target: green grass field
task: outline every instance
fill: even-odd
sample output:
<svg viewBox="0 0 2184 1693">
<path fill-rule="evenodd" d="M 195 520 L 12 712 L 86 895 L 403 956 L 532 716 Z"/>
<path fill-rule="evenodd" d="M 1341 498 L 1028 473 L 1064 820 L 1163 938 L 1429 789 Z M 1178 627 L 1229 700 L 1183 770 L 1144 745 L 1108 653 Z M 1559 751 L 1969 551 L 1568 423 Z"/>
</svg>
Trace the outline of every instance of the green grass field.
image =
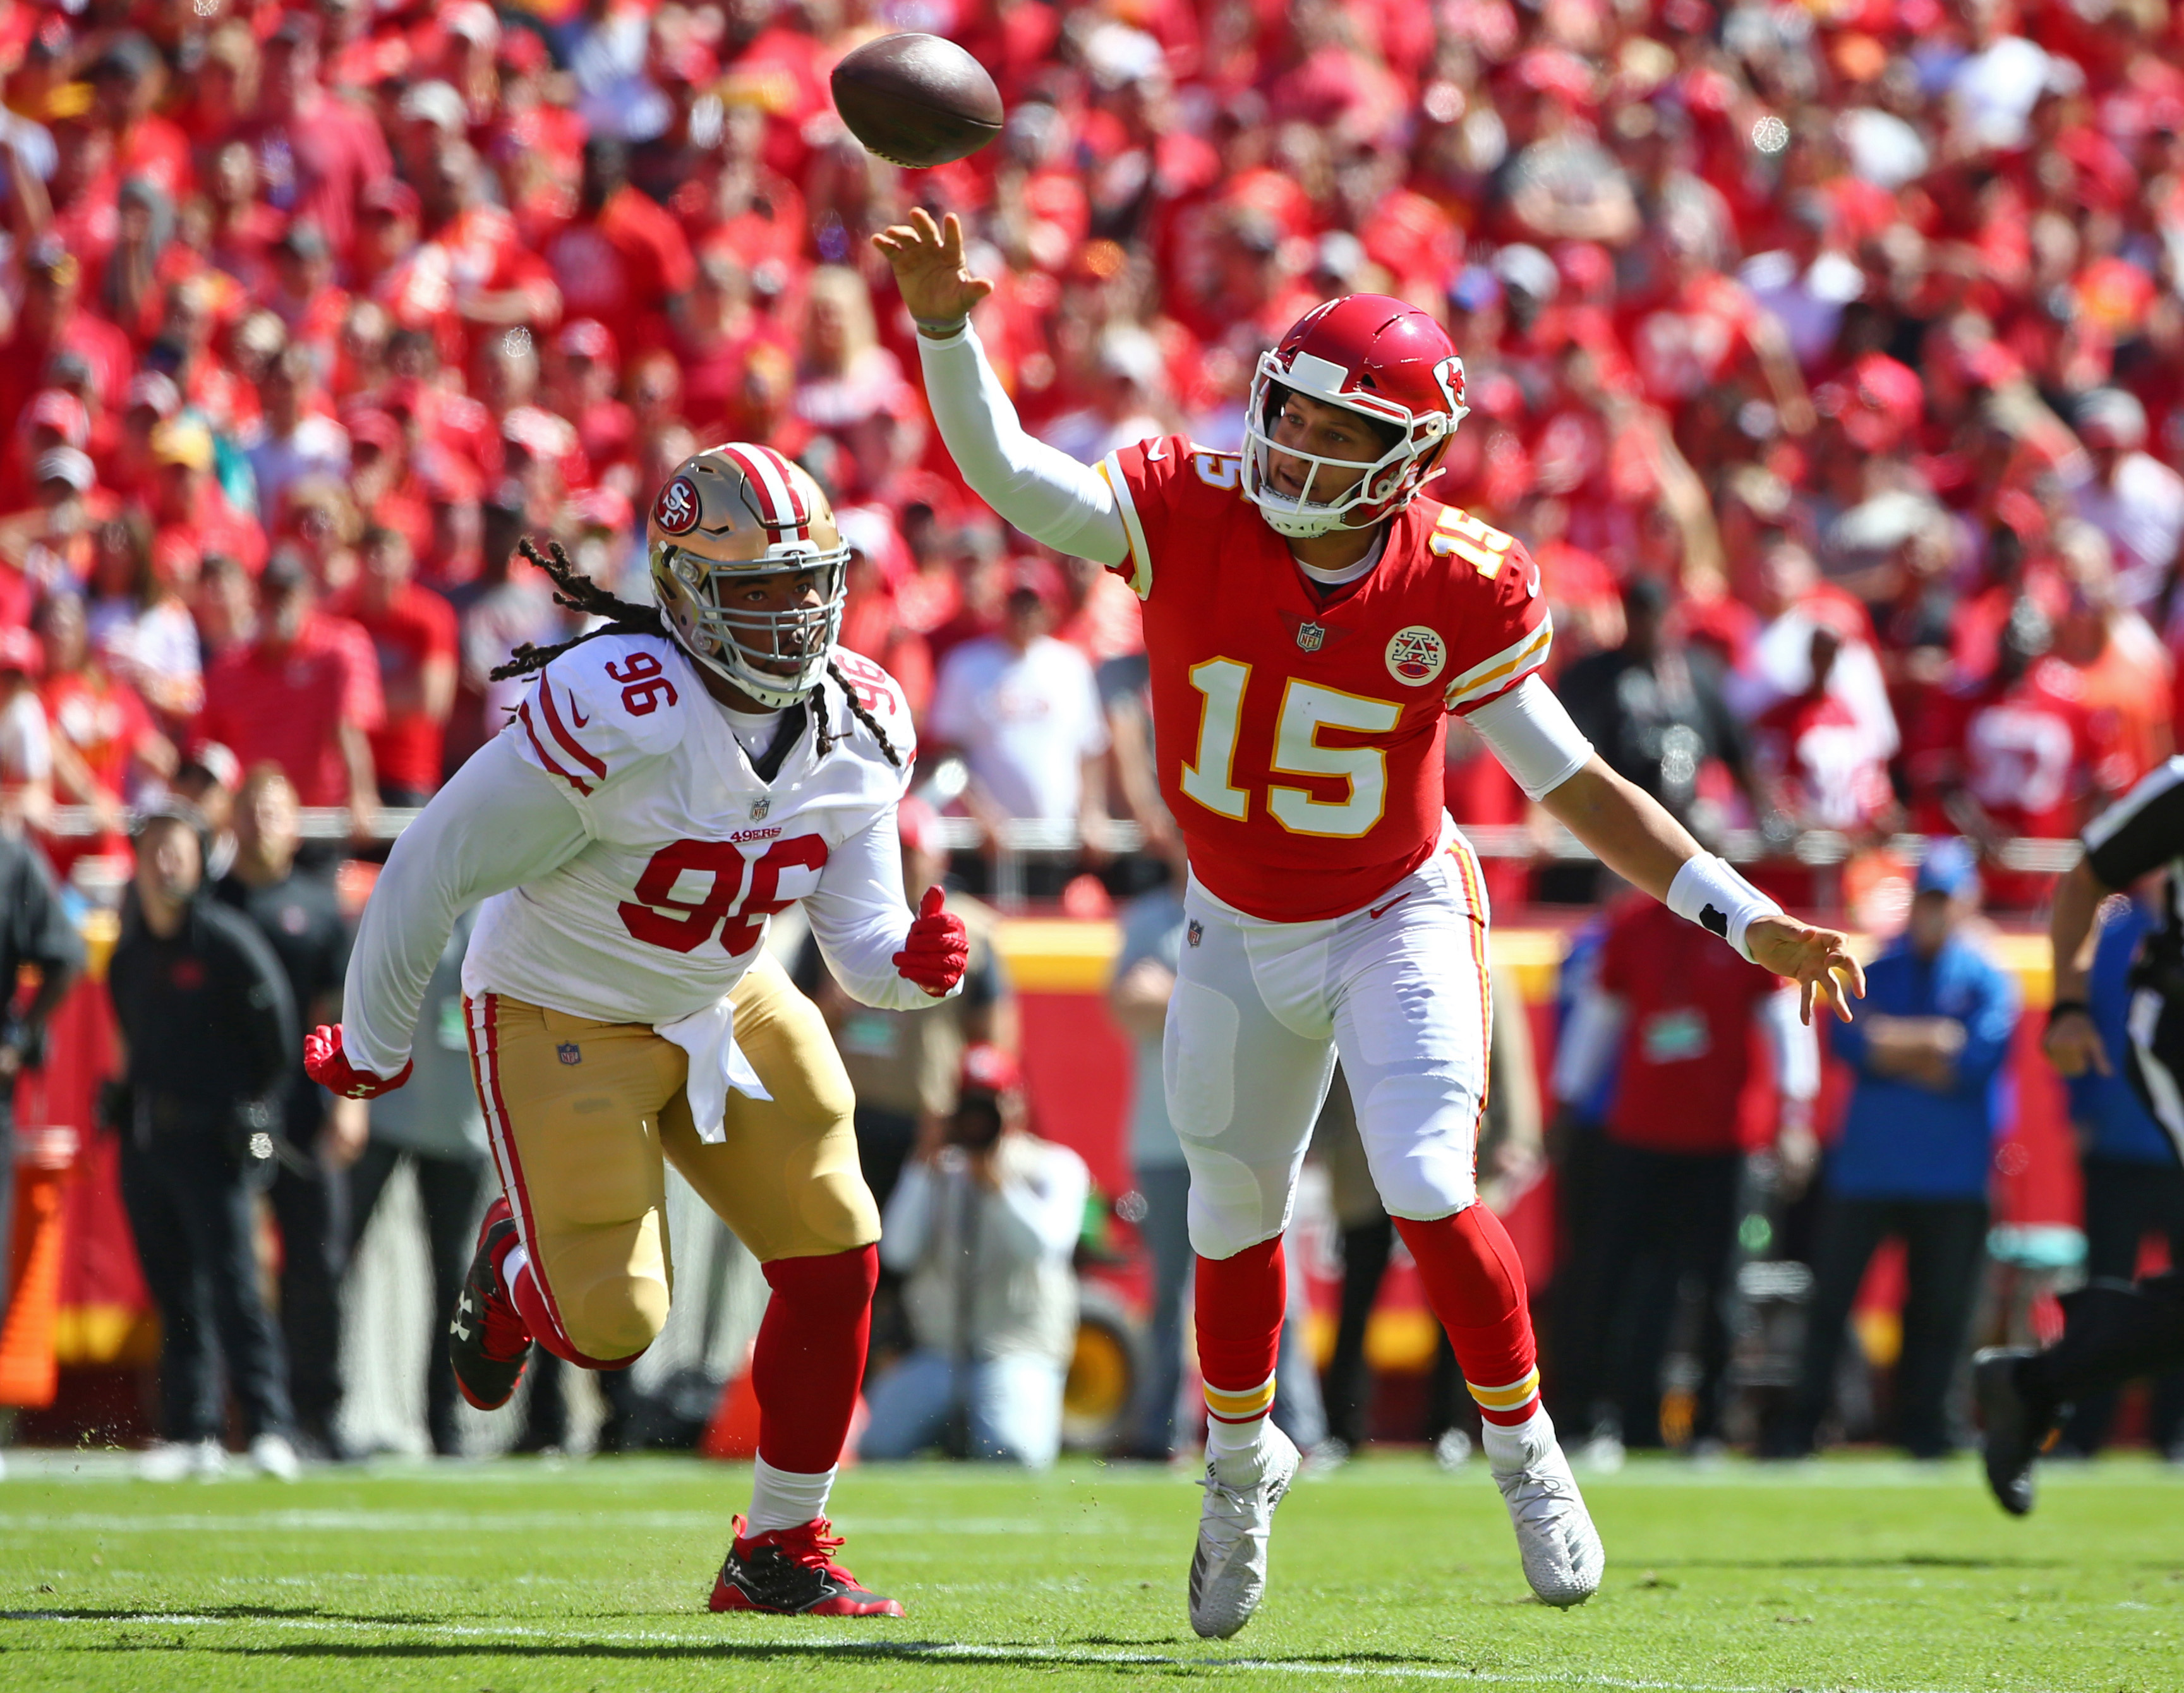
<svg viewBox="0 0 2184 1693">
<path fill-rule="evenodd" d="M 853 1568 L 910 1607 L 900 1623 L 714 1618 L 702 1608 L 747 1472 L 671 1459 L 450 1467 L 401 1465 L 314 1474 L 292 1488 L 250 1479 L 163 1486 L 20 1462 L 0 1490 L 0 1688 L 239 1692 L 259 1689 L 636 1690 L 1112 1688 L 1186 1680 L 1307 1690 L 1441 1685 L 1781 1693 L 1786 1690 L 2184 1690 L 2184 1477 L 2140 1459 L 2047 1472 L 2039 1514 L 2010 1522 L 1988 1501 L 1969 1462 L 1932 1468 L 1863 1459 L 1776 1469 L 1641 1462 L 1585 1486 L 1609 1551 L 1607 1584 L 1589 1607 L 1557 1613 L 1529 1598 L 1499 1499 L 1479 1464 L 1448 1477 L 1418 1457 L 1384 1456 L 1300 1485 L 1278 1518 L 1268 1601 L 1235 1641 L 1198 1642 L 1184 1622 L 1183 1583 L 1199 1493 L 1178 1476 L 1074 1462 L 1041 1479 L 940 1464 L 850 1471 L 835 1495 Z"/>
</svg>

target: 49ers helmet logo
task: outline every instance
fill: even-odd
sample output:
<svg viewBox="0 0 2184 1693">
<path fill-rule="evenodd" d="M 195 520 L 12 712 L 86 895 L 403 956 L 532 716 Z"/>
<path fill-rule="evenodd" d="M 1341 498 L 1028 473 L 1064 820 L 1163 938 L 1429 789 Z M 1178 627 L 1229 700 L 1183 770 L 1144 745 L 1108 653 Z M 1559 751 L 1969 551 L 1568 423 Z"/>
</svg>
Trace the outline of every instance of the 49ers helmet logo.
<svg viewBox="0 0 2184 1693">
<path fill-rule="evenodd" d="M 675 536 L 688 533 L 697 526 L 699 516 L 699 499 L 696 487 L 687 476 L 677 476 L 661 491 L 655 505 L 654 518 L 661 532 Z"/>
<path fill-rule="evenodd" d="M 1426 626 L 1410 626 L 1398 631 L 1389 641 L 1384 657 L 1390 674 L 1399 682 L 1409 686 L 1423 686 L 1434 681 L 1446 666 L 1446 646 L 1438 632 Z"/>
</svg>

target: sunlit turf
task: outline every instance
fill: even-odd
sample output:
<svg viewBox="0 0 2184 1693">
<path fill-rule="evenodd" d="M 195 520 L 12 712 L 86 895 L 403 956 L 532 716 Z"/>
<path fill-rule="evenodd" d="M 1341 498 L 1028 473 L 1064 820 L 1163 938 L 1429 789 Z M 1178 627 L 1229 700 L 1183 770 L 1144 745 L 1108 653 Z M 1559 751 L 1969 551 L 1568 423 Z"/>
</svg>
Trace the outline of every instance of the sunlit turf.
<svg viewBox="0 0 2184 1693">
<path fill-rule="evenodd" d="M 1041 1479 L 935 1463 L 847 1472 L 834 1503 L 851 1568 L 910 1607 L 902 1622 L 712 1618 L 703 1605 L 749 1473 L 735 1467 L 658 1459 L 319 1471 L 292 1488 L 252 1479 L 156 1486 L 124 1479 L 114 1462 L 22 1461 L 0 1486 L 0 1689 L 1079 1689 L 1185 1679 L 1303 1690 L 1440 1685 L 1678 1690 L 2184 1690 L 2184 1475 L 2140 1459 L 2046 1471 L 2037 1515 L 2012 1522 L 1986 1499 L 1970 1461 L 1931 1467 L 1862 1458 L 1777 1468 L 1635 1462 L 1617 1476 L 1582 1478 L 1609 1551 L 1607 1584 L 1590 1606 L 1561 1613 L 1529 1598 L 1499 1498 L 1479 1463 L 1447 1476 L 1416 1456 L 1377 1456 L 1297 1487 L 1279 1514 L 1268 1602 L 1235 1640 L 1201 1643 L 1188 1630 L 1182 1590 L 1199 1493 L 1173 1473 L 1074 1462 Z"/>
</svg>

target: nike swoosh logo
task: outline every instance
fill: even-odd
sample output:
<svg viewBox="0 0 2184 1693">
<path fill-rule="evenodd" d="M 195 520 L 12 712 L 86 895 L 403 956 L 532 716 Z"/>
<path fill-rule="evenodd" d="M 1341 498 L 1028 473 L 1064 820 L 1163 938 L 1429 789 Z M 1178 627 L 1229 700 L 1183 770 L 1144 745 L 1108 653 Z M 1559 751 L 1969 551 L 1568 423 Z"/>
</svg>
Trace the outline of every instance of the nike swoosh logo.
<svg viewBox="0 0 2184 1693">
<path fill-rule="evenodd" d="M 1163 443 L 1146 449 L 1144 456 L 1148 462 L 1156 462 L 1163 459 L 1167 456 Z"/>
<path fill-rule="evenodd" d="M 1410 897 L 1410 894 L 1407 893 L 1379 906 L 1371 908 L 1368 912 L 1368 917 L 1376 920 L 1396 905 Z"/>
<path fill-rule="evenodd" d="M 579 728 L 586 727 L 591 720 L 579 714 L 576 705 L 574 695 L 572 693 L 570 704 L 570 715 L 574 727 Z"/>
</svg>

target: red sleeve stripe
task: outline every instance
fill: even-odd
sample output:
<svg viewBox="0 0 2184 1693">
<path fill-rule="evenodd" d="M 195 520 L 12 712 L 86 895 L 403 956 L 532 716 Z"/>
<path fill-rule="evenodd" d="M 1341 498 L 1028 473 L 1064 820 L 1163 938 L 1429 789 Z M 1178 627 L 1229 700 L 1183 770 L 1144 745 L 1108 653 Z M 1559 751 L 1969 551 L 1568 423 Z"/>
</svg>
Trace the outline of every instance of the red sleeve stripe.
<svg viewBox="0 0 2184 1693">
<path fill-rule="evenodd" d="M 563 767 L 547 749 L 538 733 L 526 701 L 518 707 L 517 716 L 522 724 L 538 758 L 546 770 L 568 782 L 581 794 L 588 795 L 593 791 L 589 786 Z"/>
<path fill-rule="evenodd" d="M 810 540 L 811 511 L 794 482 L 787 460 L 771 447 L 736 444 L 724 448 L 727 455 L 743 469 L 765 508 L 760 522 L 771 528 L 794 528 L 796 538 Z"/>
<path fill-rule="evenodd" d="M 606 764 L 581 744 L 566 725 L 555 703 L 550 677 L 542 676 L 538 697 L 543 704 L 548 730 L 557 743 L 573 759 L 602 781 L 606 779 L 609 771 Z"/>
</svg>

